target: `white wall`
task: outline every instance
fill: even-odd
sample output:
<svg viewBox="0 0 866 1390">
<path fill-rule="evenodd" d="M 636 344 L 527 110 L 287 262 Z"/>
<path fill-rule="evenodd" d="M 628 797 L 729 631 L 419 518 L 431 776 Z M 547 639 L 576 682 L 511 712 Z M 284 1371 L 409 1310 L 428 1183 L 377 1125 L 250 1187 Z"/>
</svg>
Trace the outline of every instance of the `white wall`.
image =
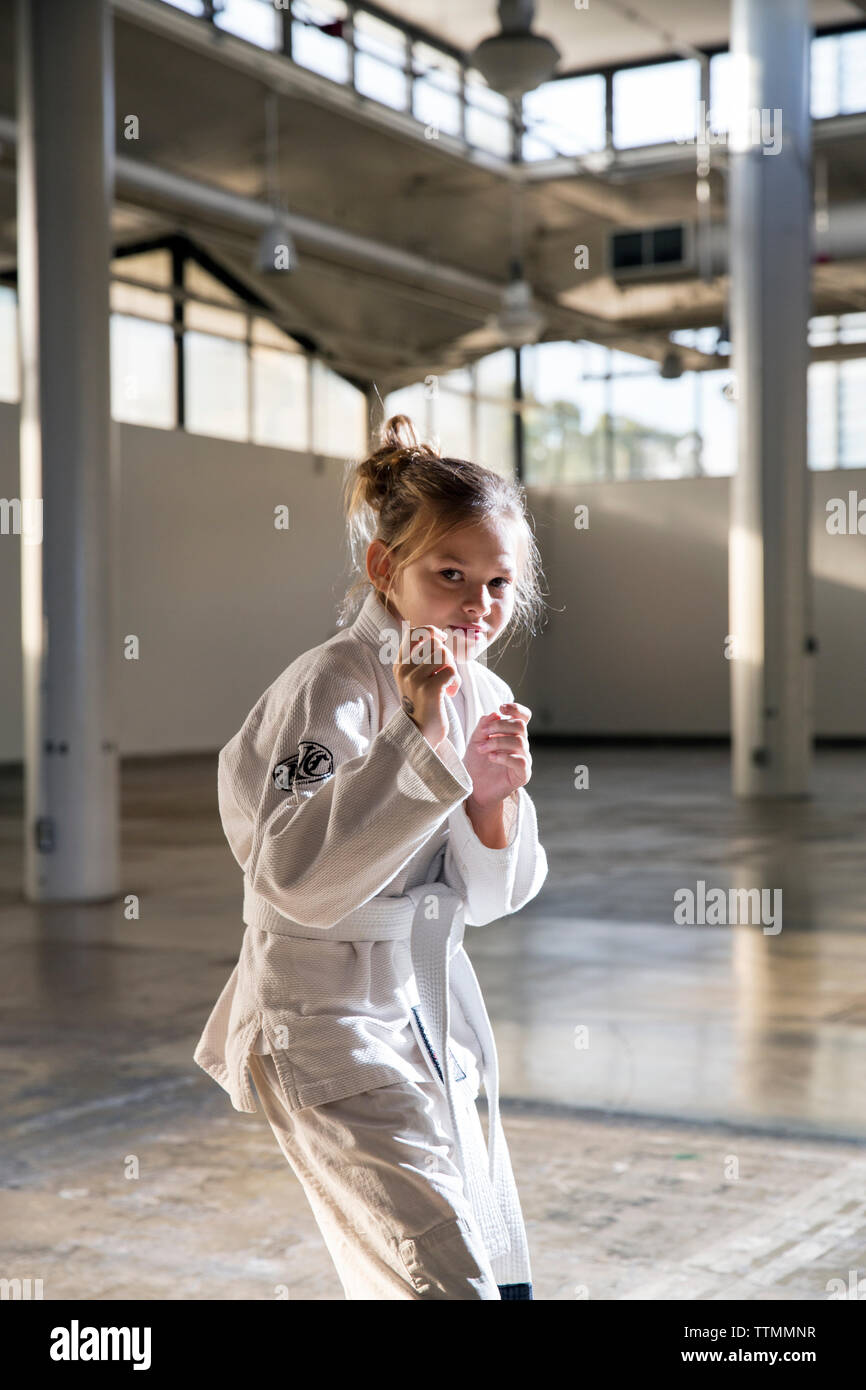
<svg viewBox="0 0 866 1390">
<path fill-rule="evenodd" d="M 343 536 L 341 493 L 344 464 L 328 459 L 318 471 L 311 456 L 195 435 L 123 424 L 119 425 L 121 494 L 116 648 L 118 655 L 119 741 L 122 754 L 212 750 L 226 743 L 258 696 L 299 653 L 337 632 L 335 606 L 345 591 L 348 555 Z M 0 536 L 0 579 L 3 595 L 3 661 L 0 676 L 0 762 L 22 758 L 19 537 Z M 17 406 L 0 404 L 0 497 L 18 496 Z M 123 639 L 128 633 L 139 636 L 140 660 L 123 659 Z M 274 508 L 282 503 L 290 509 L 290 530 L 274 529 Z"/>
<path fill-rule="evenodd" d="M 661 734 L 726 735 L 730 733 L 729 662 L 723 655 L 728 628 L 727 567 L 728 477 L 669 481 L 637 481 L 530 489 L 530 503 L 549 584 L 549 623 L 533 646 L 527 681 L 535 729 L 586 734 Z M 850 489 L 866 500 L 866 469 L 809 472 L 811 497 L 810 562 L 813 578 L 813 629 L 819 641 L 814 684 L 814 729 L 818 735 L 866 736 L 866 535 L 830 535 L 827 531 L 827 498 L 847 498 Z M 574 529 L 574 507 L 588 505 L 589 529 Z"/>
<path fill-rule="evenodd" d="M 120 747 L 123 755 L 217 750 L 233 734 L 256 699 L 297 654 L 336 632 L 336 608 L 349 576 L 340 496 L 345 464 L 275 449 L 122 424 L 119 432 L 121 481 L 117 653 Z M 513 645 L 495 665 L 533 712 L 533 731 L 567 733 L 727 733 L 729 664 L 722 655 L 727 627 L 727 478 L 528 489 L 545 568 L 551 617 L 528 652 Z M 866 469 L 811 473 L 816 627 L 820 642 L 815 697 L 817 733 L 866 736 L 866 536 L 828 536 L 825 527 L 825 499 L 855 490 L 866 497 Z M 20 538 L 0 535 L 4 659 L 0 666 L 0 762 L 20 761 L 22 754 L 20 634 Z M 18 407 L 0 402 L 0 497 L 18 497 Z M 123 638 L 133 632 L 141 641 L 141 660 L 123 660 Z M 572 509 L 580 501 L 590 506 L 589 530 L 574 530 Z M 274 507 L 290 508 L 290 530 L 274 530 Z"/>
</svg>

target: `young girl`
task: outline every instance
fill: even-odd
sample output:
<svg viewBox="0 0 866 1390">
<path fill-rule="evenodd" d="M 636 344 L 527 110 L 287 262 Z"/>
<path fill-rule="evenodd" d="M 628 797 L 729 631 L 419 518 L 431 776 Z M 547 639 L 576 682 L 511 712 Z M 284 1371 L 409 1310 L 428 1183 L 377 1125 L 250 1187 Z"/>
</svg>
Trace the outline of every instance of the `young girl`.
<svg viewBox="0 0 866 1390">
<path fill-rule="evenodd" d="M 524 1224 L 500 1117 L 496 1048 L 477 978 L 462 944 L 465 925 L 482 926 L 515 912 L 537 894 L 548 872 L 532 801 L 525 789 L 531 772 L 526 709 L 481 658 L 516 619 L 531 630 L 541 606 L 539 554 L 525 514 L 522 488 L 471 462 L 441 456 L 418 440 L 407 416 L 389 419 L 380 448 L 348 474 L 346 497 L 352 560 L 364 553 L 365 571 L 344 599 L 341 631 L 295 660 L 261 696 L 239 731 L 219 754 L 218 795 L 223 828 L 244 875 L 243 920 L 246 926 L 239 959 L 196 1046 L 195 1061 L 228 1091 L 236 1110 L 256 1111 L 247 1070 L 278 1142 L 308 1199 L 348 1299 L 532 1299 L 532 1281 Z M 475 1104 L 483 1080 L 488 1104 L 488 1141 Z M 360 588 L 367 591 L 355 620 L 346 626 Z"/>
</svg>

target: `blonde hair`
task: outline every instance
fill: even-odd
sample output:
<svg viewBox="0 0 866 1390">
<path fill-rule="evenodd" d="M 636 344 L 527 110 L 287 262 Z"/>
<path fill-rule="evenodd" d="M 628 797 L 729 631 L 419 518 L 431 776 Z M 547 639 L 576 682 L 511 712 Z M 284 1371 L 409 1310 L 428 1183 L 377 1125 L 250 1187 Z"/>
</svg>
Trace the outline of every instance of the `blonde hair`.
<svg viewBox="0 0 866 1390">
<path fill-rule="evenodd" d="M 492 516 L 505 516 L 516 523 L 524 541 L 523 562 L 515 579 L 515 603 L 509 627 L 532 636 L 545 608 L 541 590 L 541 557 L 527 516 L 524 487 L 470 461 L 443 456 L 427 443 L 420 443 L 410 417 L 400 414 L 390 417 L 382 430 L 379 448 L 347 472 L 343 491 L 353 572 L 358 574 L 341 604 L 340 625 L 346 625 L 363 600 L 363 590 L 370 582 L 366 572 L 366 552 L 372 540 L 380 539 L 388 549 L 394 563 L 385 598 L 389 596 L 400 572 L 454 530 Z"/>
</svg>

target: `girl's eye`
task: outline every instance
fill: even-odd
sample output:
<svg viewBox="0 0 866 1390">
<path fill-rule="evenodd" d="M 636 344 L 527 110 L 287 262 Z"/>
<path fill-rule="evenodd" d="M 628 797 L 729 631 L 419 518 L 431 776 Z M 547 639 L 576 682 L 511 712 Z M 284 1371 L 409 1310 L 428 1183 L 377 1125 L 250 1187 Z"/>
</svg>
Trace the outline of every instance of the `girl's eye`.
<svg viewBox="0 0 866 1390">
<path fill-rule="evenodd" d="M 443 569 L 440 573 L 445 576 L 452 575 L 456 575 L 462 573 L 458 570 L 453 568 Z M 508 585 L 510 581 L 503 577 L 498 577 L 490 582 L 504 586 Z"/>
</svg>

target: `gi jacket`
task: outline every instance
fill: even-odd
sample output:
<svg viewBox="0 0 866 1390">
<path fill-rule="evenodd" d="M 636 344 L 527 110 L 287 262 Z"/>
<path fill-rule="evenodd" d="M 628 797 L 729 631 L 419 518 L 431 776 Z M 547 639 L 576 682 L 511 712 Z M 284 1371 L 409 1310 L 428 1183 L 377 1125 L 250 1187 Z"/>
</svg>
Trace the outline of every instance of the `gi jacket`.
<svg viewBox="0 0 866 1390">
<path fill-rule="evenodd" d="M 548 872 L 532 800 L 523 786 L 506 801 L 508 845 L 494 850 L 479 841 L 463 806 L 473 784 L 460 758 L 480 718 L 514 697 L 504 680 L 475 660 L 460 662 L 461 689 L 456 698 L 444 697 L 450 733 L 435 751 L 402 708 L 392 668 L 401 627 L 372 589 L 353 624 L 299 657 L 266 690 L 218 758 L 218 801 L 224 832 L 243 874 L 243 938 L 239 959 L 205 1026 L 193 1059 L 228 1092 L 236 1110 L 256 1111 L 246 1065 L 250 1051 L 271 1052 L 289 1110 L 334 1100 L 408 1077 L 442 1082 L 456 1124 L 452 1086 L 483 1077 L 501 1150 L 493 1139 L 489 1170 L 501 1211 L 493 1211 L 489 1190 L 474 1198 L 486 1215 L 490 1254 L 522 1242 L 522 1222 L 503 1208 L 517 1202 L 498 1118 L 498 1075 L 493 1038 L 475 975 L 462 944 L 464 925 L 483 926 L 519 909 L 537 894 Z M 526 1262 L 517 1261 L 515 1279 L 528 1278 Z M 414 1038 L 430 1066 L 422 1073 Z"/>
</svg>

